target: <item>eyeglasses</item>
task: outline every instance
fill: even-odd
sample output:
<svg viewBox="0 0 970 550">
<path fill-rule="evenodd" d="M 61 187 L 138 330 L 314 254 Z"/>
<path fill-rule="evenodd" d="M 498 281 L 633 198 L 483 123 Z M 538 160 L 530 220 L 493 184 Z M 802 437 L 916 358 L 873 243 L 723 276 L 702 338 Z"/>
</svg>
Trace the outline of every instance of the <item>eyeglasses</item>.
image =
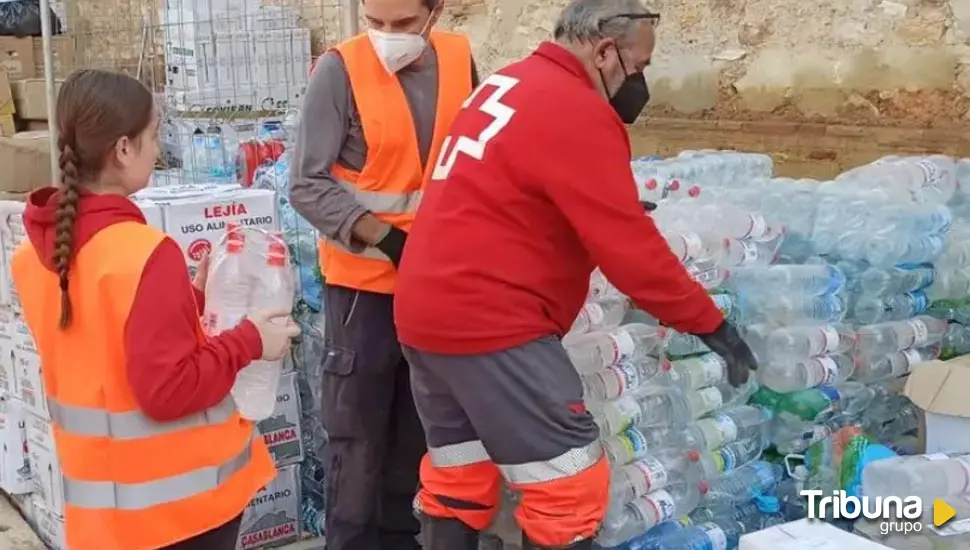
<svg viewBox="0 0 970 550">
<path fill-rule="evenodd" d="M 598 28 L 602 29 L 603 25 L 613 20 L 620 18 L 624 18 L 636 20 L 647 20 L 654 26 L 658 25 L 660 18 L 660 14 L 656 13 L 639 13 L 637 14 L 631 13 L 621 14 L 602 19 L 598 22 Z"/>
</svg>

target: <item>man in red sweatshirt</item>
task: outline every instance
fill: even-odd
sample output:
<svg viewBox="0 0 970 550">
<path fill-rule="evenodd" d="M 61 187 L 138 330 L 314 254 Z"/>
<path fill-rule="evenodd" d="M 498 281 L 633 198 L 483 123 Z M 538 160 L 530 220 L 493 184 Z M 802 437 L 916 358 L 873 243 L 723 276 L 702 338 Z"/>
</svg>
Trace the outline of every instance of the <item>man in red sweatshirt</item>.
<svg viewBox="0 0 970 550">
<path fill-rule="evenodd" d="M 631 150 L 624 124 L 634 122 L 649 98 L 644 73 L 653 52 L 656 18 L 637 0 L 573 0 L 556 23 L 555 42 L 544 43 L 529 57 L 502 69 L 484 81 L 465 103 L 445 141 L 408 240 L 400 270 L 394 311 L 397 330 L 411 367 L 412 387 L 430 450 L 421 464 L 421 488 L 415 503 L 424 518 L 425 550 L 477 549 L 478 533 L 494 519 L 501 477 L 522 497 L 515 515 L 524 532 L 523 548 L 590 548 L 608 502 L 608 464 L 598 443 L 598 429 L 583 405 L 582 384 L 559 341 L 575 320 L 587 294 L 591 270 L 596 266 L 637 305 L 676 330 L 698 335 L 728 362 L 731 384 L 741 385 L 756 366 L 749 349 L 675 257 L 638 200 L 630 166 Z"/>
</svg>

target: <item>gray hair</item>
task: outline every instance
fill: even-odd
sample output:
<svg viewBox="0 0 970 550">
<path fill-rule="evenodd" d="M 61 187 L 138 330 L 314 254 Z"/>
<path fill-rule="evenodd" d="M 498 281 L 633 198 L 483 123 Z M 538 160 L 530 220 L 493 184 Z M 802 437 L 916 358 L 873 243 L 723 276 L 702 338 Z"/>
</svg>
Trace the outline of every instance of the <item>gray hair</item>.
<svg viewBox="0 0 970 550">
<path fill-rule="evenodd" d="M 646 15 L 651 13 L 640 0 L 572 0 L 559 17 L 554 28 L 554 38 L 558 41 L 582 42 L 607 38 L 621 39 L 633 30 L 639 20 L 621 16 L 625 15 Z"/>
</svg>

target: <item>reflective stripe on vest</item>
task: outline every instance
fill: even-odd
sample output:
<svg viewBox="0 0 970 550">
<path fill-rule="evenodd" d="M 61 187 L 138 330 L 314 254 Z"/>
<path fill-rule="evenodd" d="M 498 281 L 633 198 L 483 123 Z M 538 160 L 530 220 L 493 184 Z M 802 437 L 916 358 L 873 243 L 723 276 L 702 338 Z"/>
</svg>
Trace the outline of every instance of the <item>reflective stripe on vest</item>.
<svg viewBox="0 0 970 550">
<path fill-rule="evenodd" d="M 141 510 L 184 499 L 216 489 L 232 476 L 247 466 L 250 462 L 252 451 L 252 436 L 239 454 L 221 465 L 202 468 L 170 477 L 142 483 L 126 484 L 104 481 L 85 481 L 70 479 L 65 474 L 63 482 L 65 504 L 79 508 L 98 509 Z"/>
<path fill-rule="evenodd" d="M 364 165 L 356 171 L 335 163 L 331 166 L 330 175 L 378 220 L 408 231 L 421 201 L 426 174 L 433 168 L 451 125 L 471 91 L 471 47 L 466 37 L 446 31 L 433 30 L 429 40 L 438 58 L 438 82 L 434 124 L 428 158 L 421 159 L 413 116 L 405 92 L 396 76 L 389 74 L 378 58 L 368 37 L 364 34 L 349 39 L 334 48 L 344 62 L 367 148 Z M 393 293 L 396 282 L 396 270 L 387 256 L 372 246 L 353 251 L 321 235 L 320 260 L 322 273 L 329 284 L 380 293 Z"/>
<path fill-rule="evenodd" d="M 341 180 L 336 180 L 342 187 L 353 195 L 359 204 L 373 213 L 380 214 L 403 214 L 416 212 L 421 200 L 423 191 L 419 190 L 405 193 L 399 193 L 363 190 L 359 189 L 355 184 Z"/>
<path fill-rule="evenodd" d="M 227 422 L 237 410 L 231 397 L 204 412 L 189 416 L 170 422 L 156 422 L 138 411 L 116 413 L 94 408 L 64 405 L 51 396 L 47 398 L 52 421 L 61 429 L 74 435 L 90 437 L 108 437 L 119 440 L 138 439 L 171 433 L 190 428 L 221 424 Z"/>
</svg>

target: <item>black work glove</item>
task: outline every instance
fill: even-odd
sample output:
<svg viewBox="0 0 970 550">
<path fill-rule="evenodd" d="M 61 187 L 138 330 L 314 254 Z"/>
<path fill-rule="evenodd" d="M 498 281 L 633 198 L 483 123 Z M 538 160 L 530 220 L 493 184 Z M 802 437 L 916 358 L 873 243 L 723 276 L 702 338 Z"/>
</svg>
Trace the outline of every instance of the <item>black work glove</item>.
<svg viewBox="0 0 970 550">
<path fill-rule="evenodd" d="M 396 270 L 400 263 L 407 237 L 407 233 L 397 227 L 392 225 L 389 231 L 379 242 L 375 244 L 375 247 L 388 256 Z"/>
<path fill-rule="evenodd" d="M 703 341 L 705 345 L 724 359 L 727 365 L 728 375 L 728 380 L 732 386 L 738 387 L 746 383 L 749 377 L 749 372 L 757 369 L 756 361 L 749 347 L 741 338 L 736 328 L 727 321 L 723 321 L 713 333 L 697 336 Z"/>
</svg>

